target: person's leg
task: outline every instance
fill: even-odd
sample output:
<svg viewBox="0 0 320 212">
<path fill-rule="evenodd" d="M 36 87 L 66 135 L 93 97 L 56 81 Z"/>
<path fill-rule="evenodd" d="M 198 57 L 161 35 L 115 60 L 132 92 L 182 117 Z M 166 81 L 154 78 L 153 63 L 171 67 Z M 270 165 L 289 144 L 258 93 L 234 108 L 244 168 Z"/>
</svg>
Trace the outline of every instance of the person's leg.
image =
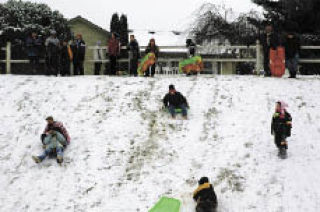
<svg viewBox="0 0 320 212">
<path fill-rule="evenodd" d="M 266 51 L 264 53 L 264 73 L 265 71 L 264 75 L 267 76 L 271 76 L 270 67 L 270 59 L 269 54 L 270 50 Z"/>
<path fill-rule="evenodd" d="M 151 67 L 151 77 L 154 77 L 155 73 L 156 64 L 153 64 Z"/>
<path fill-rule="evenodd" d="M 281 146 L 281 134 L 277 133 L 276 132 L 274 136 L 275 142 L 275 146 L 276 144 L 277 148 L 280 148 Z"/>
<path fill-rule="evenodd" d="M 169 107 L 169 111 L 173 119 L 174 118 L 176 117 L 176 113 L 175 110 L 177 108 L 171 105 Z"/>
<path fill-rule="evenodd" d="M 58 145 L 56 148 L 57 157 L 57 161 L 58 163 L 62 163 L 63 161 L 63 147 L 62 147 Z"/>
<path fill-rule="evenodd" d="M 79 61 L 79 67 L 80 75 L 84 75 L 84 62 L 83 61 Z"/>
<path fill-rule="evenodd" d="M 293 78 L 294 76 L 293 63 L 293 59 L 292 58 L 288 58 L 286 62 L 287 62 L 287 67 L 289 71 L 290 76 L 288 77 Z"/>
<path fill-rule="evenodd" d="M 114 75 L 113 74 L 115 70 L 115 57 L 114 56 L 110 56 L 110 75 Z"/>
<path fill-rule="evenodd" d="M 187 106 L 185 104 L 181 104 L 183 105 L 180 105 L 180 107 L 182 110 L 182 116 L 186 118 L 187 116 Z"/>
<path fill-rule="evenodd" d="M 56 137 L 58 141 L 61 145 L 66 146 L 67 144 L 66 138 L 60 133 L 58 132 L 56 132 Z"/>
<path fill-rule="evenodd" d="M 78 75 L 78 65 L 77 61 L 74 61 L 73 64 L 73 71 L 74 75 Z"/>
<path fill-rule="evenodd" d="M 133 74 L 136 78 L 138 75 L 137 71 L 138 69 L 138 60 L 133 60 L 133 65 L 132 63 L 133 67 Z"/>
<path fill-rule="evenodd" d="M 133 66 L 134 60 L 132 59 L 130 59 L 129 64 L 129 74 L 131 77 L 134 73 L 134 69 L 133 71 L 134 68 L 134 64 Z"/>
</svg>

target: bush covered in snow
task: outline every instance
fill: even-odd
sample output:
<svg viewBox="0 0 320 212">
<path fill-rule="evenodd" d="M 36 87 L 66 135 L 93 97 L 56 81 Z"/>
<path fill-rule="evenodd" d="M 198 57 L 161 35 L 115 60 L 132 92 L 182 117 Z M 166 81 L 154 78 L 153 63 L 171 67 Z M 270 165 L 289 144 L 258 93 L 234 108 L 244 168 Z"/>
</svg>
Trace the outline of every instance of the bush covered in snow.
<svg viewBox="0 0 320 212">
<path fill-rule="evenodd" d="M 49 31 L 53 29 L 57 31 L 58 35 L 62 37 L 68 37 L 70 34 L 70 30 L 67 24 L 67 20 L 57 11 L 53 11 L 45 4 L 39 4 L 30 2 L 26 2 L 13 0 L 8 0 L 6 3 L 0 4 L 0 40 L 3 42 L 9 41 L 24 40 L 26 36 L 30 33 L 34 31 L 42 35 L 47 35 Z"/>
</svg>

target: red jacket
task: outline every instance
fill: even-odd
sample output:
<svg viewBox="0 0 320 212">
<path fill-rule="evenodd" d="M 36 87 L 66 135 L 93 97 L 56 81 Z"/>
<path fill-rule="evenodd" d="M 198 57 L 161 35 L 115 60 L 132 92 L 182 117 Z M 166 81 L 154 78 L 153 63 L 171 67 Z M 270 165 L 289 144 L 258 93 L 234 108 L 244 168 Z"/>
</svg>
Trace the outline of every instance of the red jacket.
<svg viewBox="0 0 320 212">
<path fill-rule="evenodd" d="M 66 129 L 61 122 L 59 122 L 55 121 L 52 125 L 47 125 L 44 131 L 44 134 L 48 134 L 48 133 L 50 130 L 54 130 L 60 132 L 66 139 L 69 145 L 71 140 L 67 130 Z"/>
<path fill-rule="evenodd" d="M 119 45 L 119 41 L 116 39 L 114 39 L 110 38 L 108 44 L 108 50 L 109 56 L 118 56 L 119 54 L 119 49 L 120 51 Z"/>
</svg>

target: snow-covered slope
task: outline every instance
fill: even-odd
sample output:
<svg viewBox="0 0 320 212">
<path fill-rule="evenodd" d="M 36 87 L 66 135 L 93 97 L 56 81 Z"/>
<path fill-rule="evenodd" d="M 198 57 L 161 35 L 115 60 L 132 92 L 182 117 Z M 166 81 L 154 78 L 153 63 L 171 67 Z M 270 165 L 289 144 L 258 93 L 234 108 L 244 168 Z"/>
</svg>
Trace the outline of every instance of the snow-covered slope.
<svg viewBox="0 0 320 212">
<path fill-rule="evenodd" d="M 157 77 L 153 79 L 137 78 L 99 77 L 57 78 L 34 76 L 2 76 L 0 82 L 0 211 L 99 211 L 124 212 L 146 211 L 163 195 L 180 199 L 183 204 L 182 212 L 194 212 L 194 204 L 191 195 L 197 184 L 197 178 L 207 175 L 214 184 L 219 199 L 220 211 L 239 212 L 243 211 L 298 212 L 302 211 L 315 212 L 320 210 L 320 168 L 319 164 L 320 160 L 320 99 L 319 94 L 320 82 L 319 78 L 303 78 L 298 80 L 229 76 L 203 76 L 196 78 L 174 77 Z M 38 154 L 42 151 L 39 137 L 45 125 L 44 117 L 52 115 L 57 119 L 63 121 L 70 133 L 73 141 L 65 153 L 65 164 L 58 166 L 55 160 L 49 159 L 39 165 L 32 162 L 31 155 Z M 275 101 L 280 99 L 286 101 L 293 118 L 293 132 L 289 142 L 289 159 L 279 160 L 270 131 L 270 123 Z M 191 106 L 189 121 L 171 120 L 168 115 L 160 111 L 162 98 L 171 82 L 175 84 L 178 90 L 187 96 Z"/>
</svg>

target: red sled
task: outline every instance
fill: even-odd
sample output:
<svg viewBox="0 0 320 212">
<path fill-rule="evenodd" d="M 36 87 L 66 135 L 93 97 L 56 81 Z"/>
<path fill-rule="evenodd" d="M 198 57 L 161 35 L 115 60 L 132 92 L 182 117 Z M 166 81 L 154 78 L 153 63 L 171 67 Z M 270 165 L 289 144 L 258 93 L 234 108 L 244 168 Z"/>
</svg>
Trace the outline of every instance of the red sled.
<svg viewBox="0 0 320 212">
<path fill-rule="evenodd" d="M 285 73 L 285 48 L 283 47 L 277 47 L 277 49 L 276 50 L 272 49 L 270 49 L 270 69 L 272 76 L 278 77 L 282 77 Z"/>
</svg>

